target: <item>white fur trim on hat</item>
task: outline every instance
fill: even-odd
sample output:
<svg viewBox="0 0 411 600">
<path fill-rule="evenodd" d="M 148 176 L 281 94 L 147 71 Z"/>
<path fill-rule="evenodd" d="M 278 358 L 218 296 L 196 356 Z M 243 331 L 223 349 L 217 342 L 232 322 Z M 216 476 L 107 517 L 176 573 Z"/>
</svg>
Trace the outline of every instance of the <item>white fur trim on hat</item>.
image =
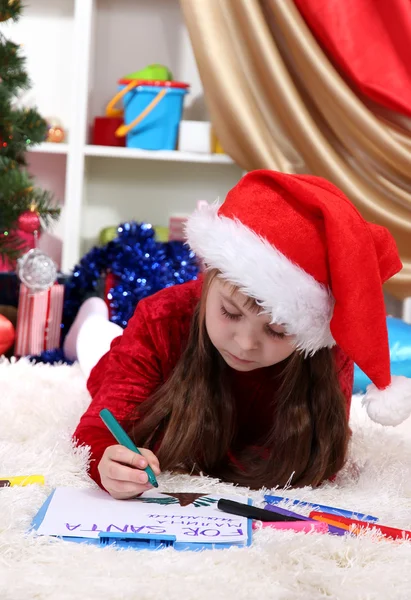
<svg viewBox="0 0 411 600">
<path fill-rule="evenodd" d="M 219 204 L 215 204 L 200 207 L 189 217 L 186 227 L 187 240 L 193 251 L 206 262 L 207 268 L 217 268 L 226 280 L 238 287 L 242 293 L 257 300 L 265 313 L 271 316 L 272 322 L 285 326 L 287 334 L 296 336 L 296 346 L 308 355 L 324 347 L 332 347 L 335 343 L 330 331 L 330 321 L 332 316 L 334 301 L 329 289 L 317 281 L 268 242 L 237 220 L 218 215 Z"/>
<path fill-rule="evenodd" d="M 395 426 L 401 423 L 411 415 L 411 379 L 404 376 L 393 376 L 390 386 L 383 390 L 379 390 L 374 384 L 369 385 L 363 401 L 369 416 L 374 422 L 388 426 Z"/>
</svg>

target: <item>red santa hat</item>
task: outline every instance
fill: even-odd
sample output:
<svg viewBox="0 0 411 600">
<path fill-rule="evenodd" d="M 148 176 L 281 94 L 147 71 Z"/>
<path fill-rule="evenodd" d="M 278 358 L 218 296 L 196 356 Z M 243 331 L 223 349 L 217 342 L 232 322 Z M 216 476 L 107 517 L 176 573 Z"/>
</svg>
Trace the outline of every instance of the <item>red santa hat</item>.
<svg viewBox="0 0 411 600">
<path fill-rule="evenodd" d="M 187 242 L 209 268 L 218 268 L 225 279 L 236 285 L 246 295 L 255 298 L 273 322 L 284 325 L 288 334 L 295 336 L 297 348 L 309 355 L 323 348 L 338 344 L 372 381 L 364 400 L 370 419 L 385 425 L 397 425 L 411 414 L 411 380 L 404 377 L 391 377 L 389 347 L 382 284 L 402 269 L 395 242 L 387 229 L 365 221 L 358 211 L 339 189 L 322 178 L 305 175 L 291 175 L 265 170 L 249 172 L 230 192 L 222 205 L 202 206 L 187 220 Z"/>
</svg>

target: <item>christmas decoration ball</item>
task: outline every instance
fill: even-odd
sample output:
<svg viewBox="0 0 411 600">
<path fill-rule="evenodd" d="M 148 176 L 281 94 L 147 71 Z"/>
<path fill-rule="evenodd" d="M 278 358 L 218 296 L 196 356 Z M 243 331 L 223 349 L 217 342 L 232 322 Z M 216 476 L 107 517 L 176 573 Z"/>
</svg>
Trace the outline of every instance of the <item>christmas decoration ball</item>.
<svg viewBox="0 0 411 600">
<path fill-rule="evenodd" d="M 25 255 L 18 260 L 18 275 L 22 283 L 33 292 L 48 290 L 54 283 L 57 277 L 57 271 L 56 266 L 52 259 L 37 248 L 28 251 Z"/>
<path fill-rule="evenodd" d="M 6 353 L 12 346 L 14 342 L 15 338 L 15 330 L 13 325 L 9 319 L 4 316 L 5 315 L 0 314 L 0 356 Z"/>
<path fill-rule="evenodd" d="M 17 225 L 19 229 L 27 233 L 34 233 L 35 231 L 39 231 L 40 227 L 40 219 L 36 211 L 27 210 L 20 214 L 17 220 Z"/>
<path fill-rule="evenodd" d="M 64 142 L 66 136 L 65 131 L 60 120 L 53 117 L 46 120 L 48 128 L 47 136 L 45 141 L 52 143 L 60 143 Z"/>
<path fill-rule="evenodd" d="M 51 127 L 48 132 L 47 139 L 46 141 L 52 143 L 60 143 L 64 142 L 65 138 L 65 132 L 63 128 L 61 127 Z"/>
<path fill-rule="evenodd" d="M 2 315 L 8 319 L 9 320 L 10 320 L 14 327 L 16 327 L 17 321 L 17 308 L 13 306 L 7 305 L 0 305 L 0 315 Z"/>
</svg>

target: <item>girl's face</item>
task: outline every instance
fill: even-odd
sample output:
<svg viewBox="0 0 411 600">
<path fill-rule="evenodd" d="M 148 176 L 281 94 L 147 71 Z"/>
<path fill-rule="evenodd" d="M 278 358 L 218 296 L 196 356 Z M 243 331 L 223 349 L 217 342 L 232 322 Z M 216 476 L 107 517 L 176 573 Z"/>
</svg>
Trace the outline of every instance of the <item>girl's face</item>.
<svg viewBox="0 0 411 600">
<path fill-rule="evenodd" d="M 274 365 L 288 358 L 295 350 L 294 337 L 285 335 L 283 327 L 275 324 L 270 325 L 270 316 L 259 313 L 255 308 L 246 306 L 249 301 L 248 297 L 237 291 L 233 294 L 231 285 L 220 278 L 216 276 L 211 283 L 207 294 L 205 316 L 206 328 L 211 341 L 229 366 L 243 372 Z"/>
</svg>

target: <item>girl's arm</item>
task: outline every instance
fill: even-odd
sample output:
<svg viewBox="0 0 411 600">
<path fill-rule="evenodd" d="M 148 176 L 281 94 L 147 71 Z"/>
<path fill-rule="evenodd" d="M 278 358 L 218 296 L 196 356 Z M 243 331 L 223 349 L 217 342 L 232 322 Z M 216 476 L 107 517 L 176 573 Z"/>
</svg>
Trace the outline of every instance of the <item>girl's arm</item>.
<svg viewBox="0 0 411 600">
<path fill-rule="evenodd" d="M 153 333 L 147 323 L 145 300 L 139 303 L 123 335 L 114 340 L 109 351 L 92 370 L 88 383 L 88 388 L 92 397 L 90 406 L 82 417 L 74 434 L 77 443 L 90 446 L 91 451 L 90 476 L 101 486 L 100 477 L 97 466 L 107 447 L 117 443 L 99 417 L 99 412 L 104 408 L 108 408 L 127 430 L 129 423 L 129 416 L 137 404 L 145 400 L 157 387 L 163 383 L 163 376 L 158 351 L 155 345 Z"/>
</svg>

